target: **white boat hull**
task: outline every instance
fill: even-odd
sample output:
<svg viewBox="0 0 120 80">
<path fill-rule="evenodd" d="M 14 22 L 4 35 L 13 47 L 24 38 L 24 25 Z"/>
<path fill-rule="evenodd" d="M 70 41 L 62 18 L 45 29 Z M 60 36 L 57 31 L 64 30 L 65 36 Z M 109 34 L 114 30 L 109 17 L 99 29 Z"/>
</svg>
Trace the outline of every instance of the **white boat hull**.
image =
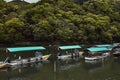
<svg viewBox="0 0 120 80">
<path fill-rule="evenodd" d="M 72 54 L 69 54 L 57 56 L 58 59 L 63 60 L 75 58 L 78 58 L 82 56 L 83 52 L 79 52 L 79 54 L 75 55 L 77 54 L 70 55 Z"/>
<path fill-rule="evenodd" d="M 71 58 L 71 55 L 62 55 L 57 57 L 59 58 L 57 59 L 67 59 Z"/>
<path fill-rule="evenodd" d="M 85 57 L 85 60 L 98 60 L 103 59 L 111 55 L 109 54 L 111 53 L 103 53 L 103 55 L 101 56 L 95 56 L 89 57 Z"/>
<path fill-rule="evenodd" d="M 41 57 L 43 58 L 38 57 L 34 57 L 25 59 L 19 59 L 12 61 L 10 61 L 12 62 L 8 64 L 11 66 L 14 66 L 27 64 L 32 63 L 45 61 L 52 55 L 50 53 L 49 55 L 45 55 Z"/>
<path fill-rule="evenodd" d="M 103 58 L 105 57 L 99 56 L 95 57 L 85 57 L 85 60 L 98 60 Z"/>
</svg>

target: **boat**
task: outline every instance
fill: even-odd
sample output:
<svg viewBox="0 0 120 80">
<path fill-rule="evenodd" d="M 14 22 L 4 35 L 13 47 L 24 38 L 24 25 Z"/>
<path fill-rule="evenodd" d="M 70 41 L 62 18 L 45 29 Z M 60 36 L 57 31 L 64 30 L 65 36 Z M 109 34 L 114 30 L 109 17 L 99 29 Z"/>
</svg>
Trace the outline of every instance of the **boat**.
<svg viewBox="0 0 120 80">
<path fill-rule="evenodd" d="M 85 60 L 96 60 L 103 59 L 108 56 L 105 56 L 107 55 L 103 56 L 95 56 L 89 57 L 85 57 Z"/>
<path fill-rule="evenodd" d="M 103 59 L 109 56 L 111 54 L 107 51 L 109 51 L 109 49 L 105 47 L 89 47 L 91 48 L 87 48 L 87 49 L 84 53 L 84 57 L 85 55 L 84 59 L 87 60 L 91 60 L 89 61 L 94 60 L 98 60 Z"/>
<path fill-rule="evenodd" d="M 41 57 L 34 57 L 23 59 L 18 59 L 11 61 L 12 62 L 8 64 L 11 66 L 22 65 L 34 63 L 43 62 L 48 61 L 48 58 L 52 55 L 50 54 L 46 55 L 43 55 L 41 60 Z"/>
<path fill-rule="evenodd" d="M 37 62 L 43 62 L 48 60 L 48 58 L 52 55 L 50 54 L 44 55 L 40 54 L 42 53 L 37 51 L 35 54 L 37 56 L 24 59 L 21 59 L 20 55 L 19 58 L 11 61 L 9 62 L 9 66 L 13 66 L 20 65 L 29 64 Z M 39 50 L 44 50 L 47 48 L 40 46 L 33 46 L 31 47 L 20 47 L 8 48 L 6 49 L 6 53 L 11 52 L 12 53 L 22 51 L 31 51 L 36 50 L 34 51 Z"/>
<path fill-rule="evenodd" d="M 58 49 L 57 59 L 59 60 L 63 60 L 75 58 L 77 57 L 77 58 L 81 56 L 82 54 L 82 52 L 79 52 L 78 48 L 79 49 L 82 47 L 78 45 L 71 45 L 69 46 L 59 46 Z"/>
</svg>

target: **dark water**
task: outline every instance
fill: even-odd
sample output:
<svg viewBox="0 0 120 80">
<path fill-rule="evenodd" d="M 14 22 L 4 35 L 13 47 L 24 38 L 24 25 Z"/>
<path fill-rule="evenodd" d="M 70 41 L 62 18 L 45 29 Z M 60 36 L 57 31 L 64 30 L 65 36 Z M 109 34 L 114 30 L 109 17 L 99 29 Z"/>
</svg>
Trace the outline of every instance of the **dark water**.
<svg viewBox="0 0 120 80">
<path fill-rule="evenodd" d="M 60 61 L 56 61 L 52 59 L 49 61 L 45 63 L 34 64 L 28 65 L 24 65 L 23 67 L 19 66 L 5 70 L 0 70 L 0 80 L 120 80 L 120 59 L 115 59 L 111 57 L 109 58 L 103 62 L 101 61 L 89 63 L 87 63 L 82 59 L 76 60 Z M 24 52 L 20 53 L 16 53 L 18 57 L 20 55 L 24 58 L 34 56 L 33 52 Z M 6 56 L 8 56 L 8 55 L 1 51 L 1 53 L 0 60 L 4 60 Z M 9 56 L 13 56 L 13 54 L 12 52 Z M 44 52 L 47 53 L 49 52 Z"/>
</svg>

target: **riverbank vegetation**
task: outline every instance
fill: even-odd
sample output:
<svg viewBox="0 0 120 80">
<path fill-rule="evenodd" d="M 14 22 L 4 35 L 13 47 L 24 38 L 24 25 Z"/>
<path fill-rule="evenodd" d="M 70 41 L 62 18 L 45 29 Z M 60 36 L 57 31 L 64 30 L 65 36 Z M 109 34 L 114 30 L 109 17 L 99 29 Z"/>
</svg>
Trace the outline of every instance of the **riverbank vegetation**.
<svg viewBox="0 0 120 80">
<path fill-rule="evenodd" d="M 72 43 L 87 44 L 104 43 L 108 43 L 119 42 L 120 40 L 120 1 L 118 0 L 90 0 L 86 1 L 81 4 L 79 3 L 74 0 L 43 0 L 36 3 L 30 3 L 32 4 L 23 1 L 17 0 L 12 1 L 10 2 L 6 2 L 2 0 L 0 2 L 0 43 L 7 43 L 28 42 L 50 43 L 52 44 L 61 43 Z"/>
</svg>

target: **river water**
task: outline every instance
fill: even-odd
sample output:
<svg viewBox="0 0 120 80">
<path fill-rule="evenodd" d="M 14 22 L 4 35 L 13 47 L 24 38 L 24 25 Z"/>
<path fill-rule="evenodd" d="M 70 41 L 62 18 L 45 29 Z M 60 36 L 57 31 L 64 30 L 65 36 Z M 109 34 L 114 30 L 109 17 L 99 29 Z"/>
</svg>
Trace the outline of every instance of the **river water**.
<svg viewBox="0 0 120 80">
<path fill-rule="evenodd" d="M 0 70 L 0 80 L 120 80 L 120 59 L 116 59 L 112 57 L 110 57 L 104 61 L 90 62 L 86 62 L 82 59 L 74 60 L 61 61 L 57 61 L 53 59 L 51 59 L 48 61 L 44 63 L 37 63 L 29 65 L 25 65 L 21 67 L 22 66 L 17 66 L 13 68 L 6 69 Z M 18 57 L 19 54 L 20 55 L 24 58 L 34 56 L 33 52 L 19 52 L 21 53 L 16 53 Z M 4 50 L 0 49 L 2 50 L 0 54 L 0 60 L 4 60 L 6 56 L 10 56 L 12 57 L 14 53 L 11 53 L 7 54 L 3 52 Z M 55 53 L 53 52 L 52 52 L 53 54 Z"/>
</svg>

